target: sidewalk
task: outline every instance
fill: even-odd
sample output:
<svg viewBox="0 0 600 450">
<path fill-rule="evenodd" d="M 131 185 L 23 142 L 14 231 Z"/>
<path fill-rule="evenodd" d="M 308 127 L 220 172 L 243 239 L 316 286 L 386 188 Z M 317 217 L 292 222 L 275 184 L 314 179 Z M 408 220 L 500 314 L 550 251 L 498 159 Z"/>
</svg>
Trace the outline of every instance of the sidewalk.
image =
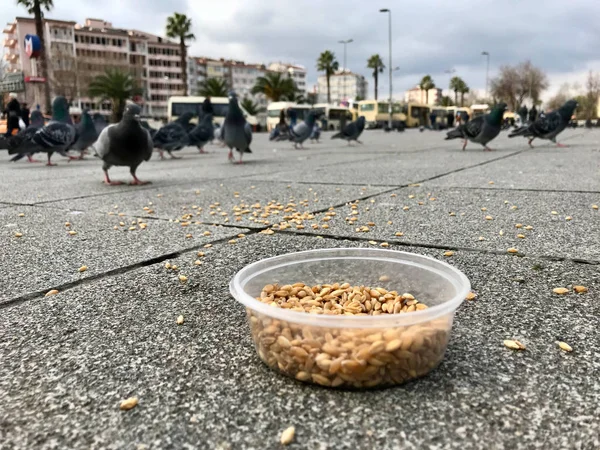
<svg viewBox="0 0 600 450">
<path fill-rule="evenodd" d="M 227 163 L 227 150 L 208 145 L 208 156 L 186 148 L 180 160 L 152 160 L 139 168 L 139 178 L 154 182 L 146 187 L 104 187 L 100 162 L 92 158 L 51 168 L 25 163 L 9 164 L 7 154 L 0 154 L 0 216 L 3 262 L 0 297 L 0 448 L 162 448 L 278 449 L 280 432 L 293 424 L 297 434 L 289 449 L 426 448 L 600 448 L 600 318 L 600 211 L 591 207 L 600 204 L 600 131 L 575 129 L 560 135 L 571 148 L 561 149 L 541 142 L 531 151 L 524 139 L 497 138 L 490 153 L 471 143 L 463 153 L 459 141 L 443 141 L 443 133 L 410 131 L 403 133 L 364 132 L 362 146 L 324 139 L 304 150 L 293 150 L 290 143 L 270 143 L 265 135 L 256 135 L 253 150 L 241 166 Z M 396 388 L 364 392 L 337 391 L 299 383 L 271 371 L 257 358 L 250 336 L 244 309 L 229 296 L 228 283 L 237 270 L 259 259 L 290 252 L 327 247 L 379 247 L 383 241 L 393 250 L 416 252 L 444 260 L 466 273 L 478 298 L 463 303 L 456 315 L 451 340 L 443 363 L 427 377 Z M 311 212 L 315 218 L 270 235 L 260 232 L 283 220 L 283 214 L 268 214 L 264 206 L 279 203 L 299 213 Z M 587 286 L 587 294 L 554 295 L 554 287 Z M 118 410 L 121 399 L 137 395 L 140 405 L 129 411 Z M 503 346 L 504 339 L 517 339 L 528 347 L 518 353 Z M 355 226 L 345 220 L 357 200 L 359 215 Z M 336 213 L 326 230 L 320 226 L 330 206 Z M 129 181 L 127 169 L 111 171 L 111 178 Z M 573 346 L 572 354 L 558 349 L 557 340 Z M 373 222 L 369 232 L 356 233 L 357 226 Z M 165 262 L 179 266 L 178 272 L 165 270 Z M 179 314 L 185 317 L 184 325 L 175 324 Z M 44 297 L 53 288 L 58 295 Z"/>
</svg>

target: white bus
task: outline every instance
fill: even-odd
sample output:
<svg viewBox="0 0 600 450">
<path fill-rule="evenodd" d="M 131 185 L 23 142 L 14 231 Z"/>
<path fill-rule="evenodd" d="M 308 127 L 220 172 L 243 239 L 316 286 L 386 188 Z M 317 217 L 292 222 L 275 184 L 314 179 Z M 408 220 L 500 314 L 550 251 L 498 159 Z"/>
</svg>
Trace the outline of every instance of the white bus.
<svg viewBox="0 0 600 450">
<path fill-rule="evenodd" d="M 194 96 L 174 96 L 169 98 L 168 103 L 168 121 L 170 122 L 175 120 L 185 112 L 192 112 L 196 116 L 190 122 L 197 123 L 198 118 L 202 113 L 202 104 L 206 97 Z M 214 112 L 213 121 L 220 126 L 223 122 L 226 114 L 228 110 L 229 98 L 225 97 L 211 97 L 211 101 Z M 249 114 L 240 103 L 240 107 L 248 123 L 253 126 L 257 126 L 258 122 L 256 117 Z"/>
<path fill-rule="evenodd" d="M 296 113 L 298 122 L 303 121 L 311 107 L 310 105 L 304 104 L 297 104 L 293 102 L 271 102 L 267 108 L 267 131 L 269 132 L 276 127 L 279 122 L 280 114 L 282 110 L 286 111 L 288 108 L 292 108 Z M 286 120 L 289 126 L 289 119 L 286 112 Z"/>
<path fill-rule="evenodd" d="M 322 128 L 329 130 L 339 130 L 341 125 L 342 120 L 345 116 L 346 123 L 349 123 L 352 119 L 352 115 L 348 107 L 340 106 L 336 106 L 324 103 L 320 104 L 315 104 L 313 108 L 321 113 L 320 120 L 326 122 L 326 128 L 325 126 Z"/>
</svg>

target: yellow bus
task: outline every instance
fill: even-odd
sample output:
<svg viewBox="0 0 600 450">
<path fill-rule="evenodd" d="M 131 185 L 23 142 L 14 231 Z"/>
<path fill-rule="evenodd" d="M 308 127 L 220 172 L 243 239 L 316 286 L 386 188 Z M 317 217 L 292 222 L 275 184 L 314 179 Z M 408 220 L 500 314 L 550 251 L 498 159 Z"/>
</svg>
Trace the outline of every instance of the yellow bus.
<svg viewBox="0 0 600 450">
<path fill-rule="evenodd" d="M 491 110 L 488 104 L 475 104 L 470 107 L 472 113 L 471 118 L 474 118 L 487 113 Z"/>
<path fill-rule="evenodd" d="M 280 114 L 282 110 L 286 111 L 288 108 L 292 108 L 296 113 L 298 122 L 303 121 L 311 107 L 309 104 L 297 104 L 293 102 L 287 102 L 283 101 L 281 102 L 273 102 L 268 105 L 267 110 L 267 131 L 270 132 L 276 127 L 279 122 Z M 289 119 L 286 113 L 286 121 L 289 122 Z"/>
<path fill-rule="evenodd" d="M 386 127 L 389 123 L 389 103 L 372 100 L 365 100 L 358 102 L 358 116 L 365 116 L 366 128 L 370 129 Z M 392 128 L 395 128 L 406 122 L 406 116 L 403 112 L 400 103 L 393 103 L 392 110 Z"/>
<path fill-rule="evenodd" d="M 202 113 L 202 104 L 206 97 L 198 96 L 174 96 L 169 98 L 168 103 L 168 121 L 170 122 L 175 120 L 185 112 L 192 112 L 195 116 L 190 122 L 197 123 L 198 118 Z M 211 97 L 211 102 L 214 112 L 213 121 L 220 126 L 224 120 L 228 110 L 229 97 Z M 240 107 L 248 123 L 255 127 L 258 123 L 258 119 L 254 116 L 250 115 L 240 104 Z"/>
<path fill-rule="evenodd" d="M 346 122 L 349 123 L 352 119 L 352 114 L 348 107 L 331 105 L 324 103 L 316 104 L 312 107 L 317 111 L 321 113 L 320 120 L 324 122 L 326 121 L 326 129 L 331 131 L 340 129 L 340 126 L 344 117 Z"/>
<path fill-rule="evenodd" d="M 429 125 L 429 115 L 431 110 L 429 105 L 413 103 L 409 103 L 402 106 L 402 110 L 406 117 L 406 126 L 410 128 L 413 127 L 424 127 Z M 439 106 L 439 109 L 446 109 L 444 108 Z"/>
</svg>

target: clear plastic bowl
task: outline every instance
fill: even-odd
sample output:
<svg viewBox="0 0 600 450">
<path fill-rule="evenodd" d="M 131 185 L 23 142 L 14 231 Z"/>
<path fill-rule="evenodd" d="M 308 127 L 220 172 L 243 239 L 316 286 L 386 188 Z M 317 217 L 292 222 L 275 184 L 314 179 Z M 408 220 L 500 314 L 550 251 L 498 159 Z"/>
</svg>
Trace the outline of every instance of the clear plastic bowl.
<svg viewBox="0 0 600 450">
<path fill-rule="evenodd" d="M 445 263 L 426 256 L 405 252 L 365 248 L 343 248 L 339 249 L 322 249 L 288 254 L 262 260 L 247 266 L 237 273 L 230 283 L 230 291 L 234 298 L 246 307 L 251 333 L 259 357 L 270 367 L 298 380 L 326 386 L 361 389 L 397 385 L 425 375 L 438 365 L 443 358 L 449 338 L 455 312 L 470 290 L 469 280 L 462 272 Z M 271 284 L 287 285 L 302 282 L 310 286 L 348 282 L 352 286 L 380 287 L 400 293 L 410 293 L 429 308 L 415 312 L 361 316 L 312 314 L 275 307 L 257 300 L 264 286 Z"/>
</svg>

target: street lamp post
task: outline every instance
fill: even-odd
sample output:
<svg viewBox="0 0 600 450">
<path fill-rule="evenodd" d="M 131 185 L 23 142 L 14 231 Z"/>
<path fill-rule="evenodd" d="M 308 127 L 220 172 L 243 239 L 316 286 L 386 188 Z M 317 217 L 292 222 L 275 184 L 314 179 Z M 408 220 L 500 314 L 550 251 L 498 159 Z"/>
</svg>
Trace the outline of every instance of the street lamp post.
<svg viewBox="0 0 600 450">
<path fill-rule="evenodd" d="M 450 82 L 452 78 L 452 75 L 457 71 L 453 68 L 452 68 L 444 71 L 445 74 L 448 74 L 449 78 L 449 82 L 448 89 L 449 91 L 448 98 L 451 98 L 451 94 L 452 92 L 450 86 Z"/>
<path fill-rule="evenodd" d="M 481 54 L 481 55 L 486 56 L 487 61 L 486 70 L 486 100 L 487 100 L 489 93 L 489 71 L 490 57 L 490 53 L 487 51 L 483 51 Z"/>
<path fill-rule="evenodd" d="M 167 121 L 168 119 L 169 114 L 168 107 L 168 103 L 170 95 L 170 83 L 169 85 L 170 77 L 168 76 L 164 76 L 164 79 L 167 90 L 167 104 L 165 110 L 166 108 Z"/>
<path fill-rule="evenodd" d="M 353 42 L 353 39 L 350 39 L 346 40 L 341 40 L 337 42 L 343 44 L 344 48 L 343 65 L 343 75 L 342 96 L 342 100 L 345 100 L 346 94 L 346 81 L 345 77 L 346 69 L 347 44 Z M 340 104 L 343 102 L 339 102 Z"/>
<path fill-rule="evenodd" d="M 379 10 L 379 12 L 384 13 L 388 13 L 389 25 L 389 38 L 388 36 L 389 42 L 389 65 L 388 63 L 389 71 L 389 111 L 390 115 L 389 120 L 389 128 L 392 129 L 392 114 L 393 116 L 392 107 L 392 62 L 392 20 L 391 9 L 384 8 Z"/>
</svg>

